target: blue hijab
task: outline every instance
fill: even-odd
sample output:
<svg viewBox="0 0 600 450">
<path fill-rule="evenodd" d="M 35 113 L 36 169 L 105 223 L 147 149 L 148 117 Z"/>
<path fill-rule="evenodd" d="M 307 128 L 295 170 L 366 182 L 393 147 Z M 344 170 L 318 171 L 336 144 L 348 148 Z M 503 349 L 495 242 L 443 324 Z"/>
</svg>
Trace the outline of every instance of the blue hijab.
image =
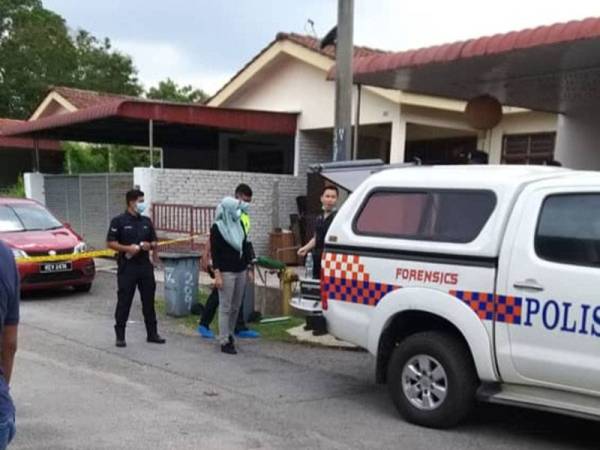
<svg viewBox="0 0 600 450">
<path fill-rule="evenodd" d="M 225 197 L 218 206 L 216 212 L 215 222 L 221 235 L 230 246 L 242 254 L 243 250 L 243 243 L 245 235 L 240 218 L 242 213 L 247 211 L 249 205 L 246 203 L 231 197 Z"/>
</svg>

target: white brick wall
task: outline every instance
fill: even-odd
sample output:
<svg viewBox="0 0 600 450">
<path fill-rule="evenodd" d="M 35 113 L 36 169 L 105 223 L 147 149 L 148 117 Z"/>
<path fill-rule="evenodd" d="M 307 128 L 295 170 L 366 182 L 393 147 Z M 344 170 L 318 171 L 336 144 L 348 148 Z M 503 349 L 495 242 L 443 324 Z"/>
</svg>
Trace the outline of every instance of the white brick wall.
<svg viewBox="0 0 600 450">
<path fill-rule="evenodd" d="M 332 159 L 332 133 L 323 131 L 299 131 L 298 141 L 298 150 L 300 157 L 298 172 L 299 176 L 305 177 L 310 165 L 315 163 L 330 162 Z"/>
<path fill-rule="evenodd" d="M 306 177 L 296 177 L 289 175 L 279 175 L 238 172 L 173 169 L 158 169 L 136 168 L 134 172 L 135 181 L 154 203 L 188 204 L 198 206 L 216 206 L 224 196 L 233 196 L 236 186 L 240 183 L 246 183 L 251 187 L 254 193 L 250 212 L 252 220 L 251 238 L 257 254 L 267 255 L 268 249 L 269 234 L 275 227 L 290 228 L 289 215 L 297 212 L 296 197 L 306 194 Z"/>
</svg>

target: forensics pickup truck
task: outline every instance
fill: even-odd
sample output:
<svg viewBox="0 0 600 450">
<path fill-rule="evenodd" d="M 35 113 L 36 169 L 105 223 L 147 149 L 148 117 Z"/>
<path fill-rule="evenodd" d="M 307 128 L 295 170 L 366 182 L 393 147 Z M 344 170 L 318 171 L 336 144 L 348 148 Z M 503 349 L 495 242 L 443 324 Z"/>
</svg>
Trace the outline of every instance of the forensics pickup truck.
<svg viewBox="0 0 600 450">
<path fill-rule="evenodd" d="M 330 334 L 364 348 L 376 357 L 376 381 L 388 384 L 390 395 L 401 415 L 408 421 L 428 427 L 444 428 L 458 424 L 477 400 L 535 408 L 596 419 L 600 417 L 600 173 L 549 167 L 519 166 L 446 166 L 442 167 L 407 167 L 377 171 L 355 188 L 338 213 L 328 233 L 322 263 L 320 307 Z"/>
</svg>

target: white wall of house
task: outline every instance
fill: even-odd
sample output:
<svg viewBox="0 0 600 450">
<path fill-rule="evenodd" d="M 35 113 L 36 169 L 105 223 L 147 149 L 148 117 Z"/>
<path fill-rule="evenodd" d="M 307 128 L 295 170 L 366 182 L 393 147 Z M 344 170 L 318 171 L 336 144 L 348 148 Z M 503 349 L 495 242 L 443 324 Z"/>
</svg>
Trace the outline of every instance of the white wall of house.
<svg viewBox="0 0 600 450">
<path fill-rule="evenodd" d="M 252 80 L 231 98 L 226 101 L 222 106 L 246 109 L 256 109 L 297 112 L 301 112 L 298 123 L 299 130 L 305 130 L 329 128 L 333 126 L 335 91 L 333 82 L 326 80 L 326 72 L 321 69 L 287 55 L 281 55 L 274 61 L 257 73 Z M 371 90 L 363 89 L 360 122 L 364 124 L 391 122 L 395 115 L 397 116 L 398 104 L 376 94 Z"/>
<path fill-rule="evenodd" d="M 582 111 L 566 115 L 560 115 L 558 122 L 558 127 L 557 140 L 555 154 L 555 159 L 561 162 L 566 167 L 577 169 L 600 170 L 600 128 L 598 125 L 598 119 L 600 112 L 600 107 L 590 110 Z"/>
<path fill-rule="evenodd" d="M 288 55 L 281 55 L 255 75 L 251 81 L 221 106 L 236 108 L 299 112 L 298 130 L 311 130 L 333 128 L 335 87 L 333 82 L 326 80 L 326 71 Z M 404 126 L 400 117 L 400 105 L 376 93 L 371 89 L 363 87 L 361 97 L 361 108 L 360 121 L 361 125 L 384 123 L 392 123 L 392 138 L 391 147 L 394 158 L 404 158 Z M 357 92 L 355 88 L 353 104 L 355 108 Z"/>
<path fill-rule="evenodd" d="M 500 163 L 502 150 L 502 138 L 504 134 L 533 133 L 555 131 L 557 126 L 557 115 L 533 112 L 512 112 L 505 114 L 501 123 L 491 131 L 479 132 L 469 126 L 460 107 L 460 102 L 378 89 L 366 86 L 362 87 L 360 125 L 384 123 L 391 123 L 390 162 L 404 162 L 407 123 L 411 123 L 464 131 L 466 136 L 477 132 L 479 139 L 479 147 L 490 154 L 490 163 Z M 333 128 L 335 89 L 334 83 L 326 79 L 326 70 L 285 53 L 281 53 L 252 76 L 250 80 L 219 106 L 248 109 L 300 112 L 298 130 L 320 130 Z M 302 164 L 297 157 L 295 174 L 299 174 Z M 354 108 L 356 106 L 356 89 L 355 94 Z"/>
</svg>

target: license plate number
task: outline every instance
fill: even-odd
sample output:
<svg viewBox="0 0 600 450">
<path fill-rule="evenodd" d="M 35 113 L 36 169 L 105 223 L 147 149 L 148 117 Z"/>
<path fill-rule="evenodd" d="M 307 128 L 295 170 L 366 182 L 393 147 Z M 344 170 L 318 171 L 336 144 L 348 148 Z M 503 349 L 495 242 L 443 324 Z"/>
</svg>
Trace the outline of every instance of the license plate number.
<svg viewBox="0 0 600 450">
<path fill-rule="evenodd" d="M 67 272 L 72 270 L 72 262 L 57 262 L 55 263 L 49 263 L 41 264 L 40 269 L 40 273 L 44 273 Z"/>
</svg>

